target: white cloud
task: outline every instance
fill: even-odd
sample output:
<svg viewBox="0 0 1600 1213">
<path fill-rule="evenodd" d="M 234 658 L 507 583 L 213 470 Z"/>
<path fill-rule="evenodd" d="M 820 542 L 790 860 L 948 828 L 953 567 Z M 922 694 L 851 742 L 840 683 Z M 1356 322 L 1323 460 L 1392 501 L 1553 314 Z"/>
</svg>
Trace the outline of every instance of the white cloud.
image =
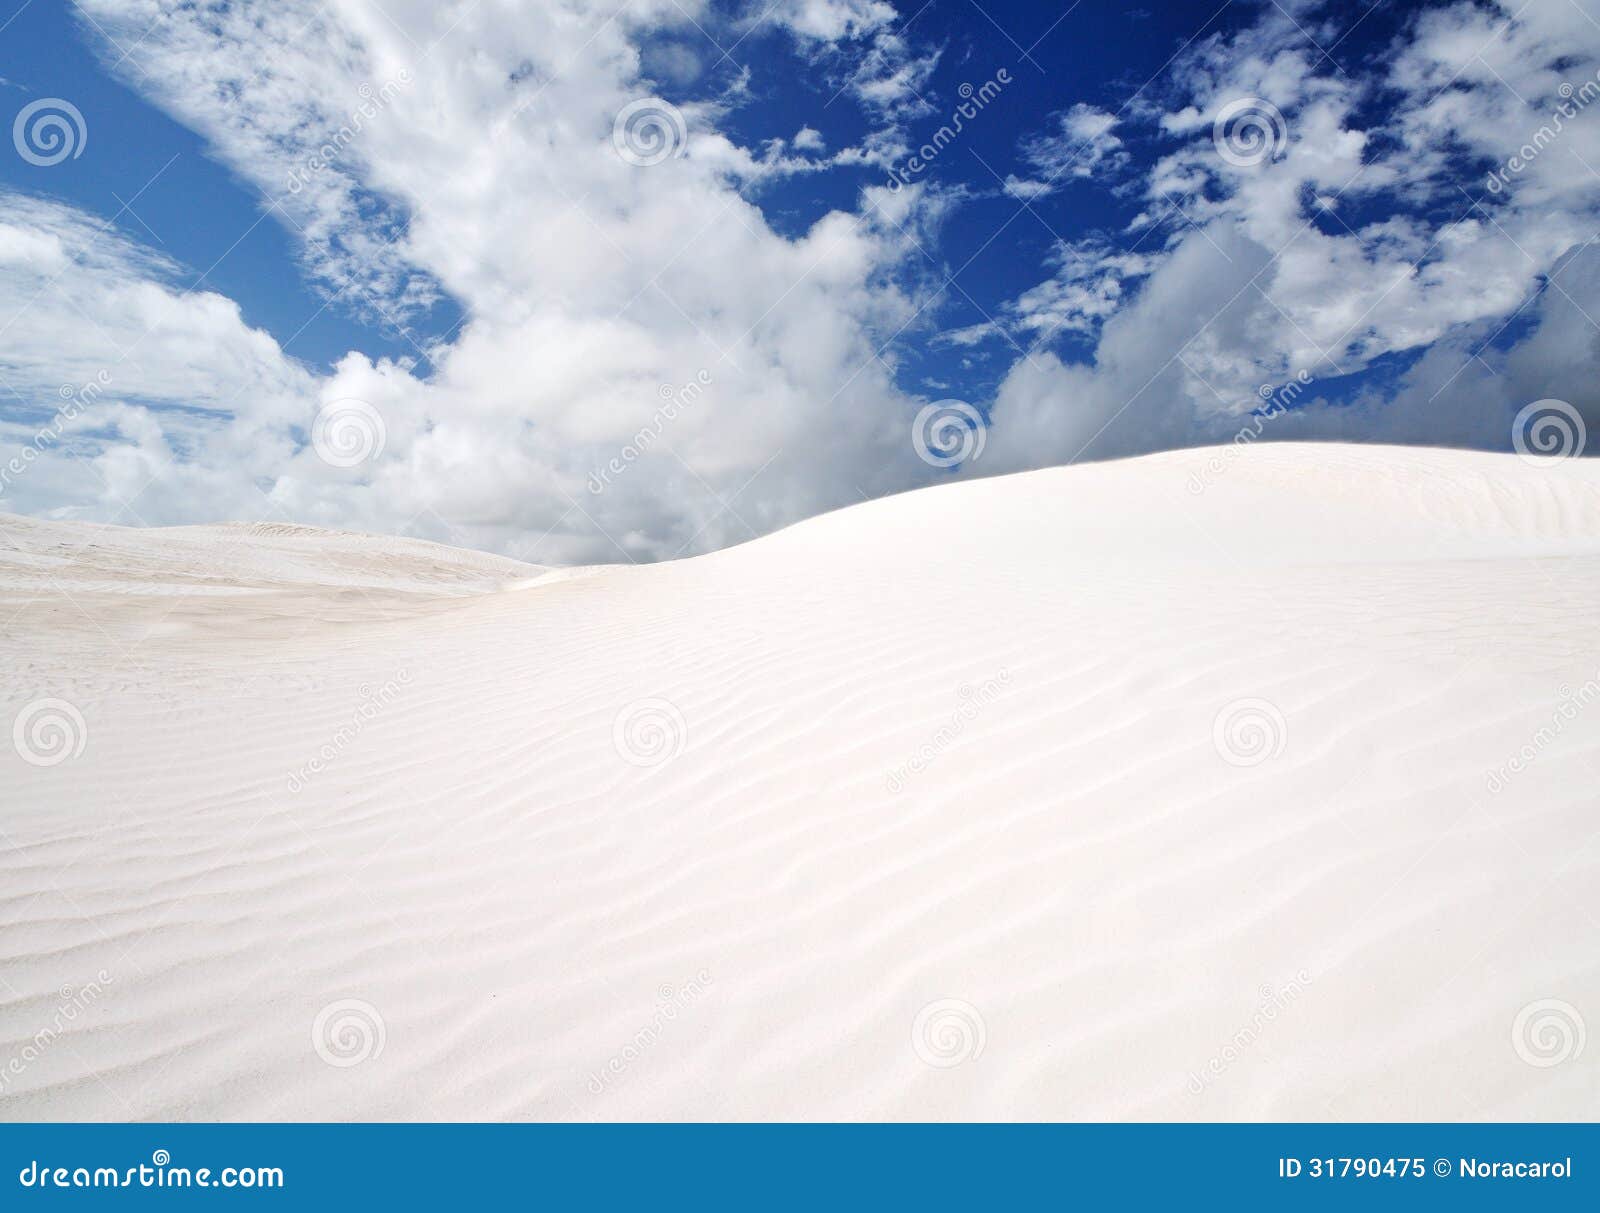
<svg viewBox="0 0 1600 1213">
<path fill-rule="evenodd" d="M 1126 292 L 1124 285 L 1149 273 L 1156 260 L 1148 255 L 1116 251 L 1095 240 L 1058 248 L 1054 258 L 1059 268 L 1054 277 L 1023 293 L 1016 302 L 1015 313 L 1021 325 L 1040 340 L 1062 332 L 1093 333 L 1103 320 L 1118 311 Z"/>
<path fill-rule="evenodd" d="M 212 412 L 228 412 L 248 393 L 253 408 L 281 415 L 285 402 L 305 392 L 313 382 L 310 374 L 282 355 L 274 338 L 245 324 L 236 303 L 210 290 L 179 290 L 177 266 L 75 209 L 12 192 L 0 192 L 0 341 L 0 378 L 17 396 L 56 396 L 63 385 L 79 385 L 109 371 L 122 398 Z"/>
<path fill-rule="evenodd" d="M 647 168 L 624 162 L 612 147 L 613 116 L 641 93 L 640 31 L 691 33 L 695 5 L 635 4 L 614 21 L 608 4 L 523 9 L 514 19 L 491 5 L 448 11 L 423 0 L 385 5 L 282 3 L 263 16 L 157 9 L 154 0 L 84 0 L 95 23 L 132 52 L 122 71 L 206 139 L 213 152 L 280 206 L 291 231 L 302 228 L 308 266 L 338 292 L 398 318 L 437 288 L 459 300 L 469 317 L 447 346 L 426 350 L 436 370 L 425 382 L 405 366 L 351 352 L 329 376 L 308 375 L 215 295 L 171 301 L 163 265 L 120 240 L 115 264 L 81 264 L 62 283 L 96 324 L 135 298 L 168 336 L 140 347 L 140 397 L 231 410 L 232 421 L 207 427 L 174 410 L 143 409 L 140 435 L 106 434 L 95 457 L 139 464 L 118 482 L 144 521 L 175 522 L 279 510 L 304 521 L 418 532 L 551 560 L 652 558 L 719 546 L 833 506 L 916 483 L 926 474 L 905 436 L 920 400 L 899 392 L 877 346 L 915 313 L 894 272 L 939 201 L 920 187 L 866 192 L 859 212 L 826 214 L 798 239 L 779 236 L 738 186 L 763 163 L 718 132 L 719 102 L 684 104 L 687 153 Z M 347 471 L 326 467 L 304 441 L 319 406 L 346 396 L 368 401 L 384 416 L 389 438 L 380 462 Z M 587 479 L 652 419 L 664 389 L 704 375 L 710 384 L 648 453 L 597 495 Z M 886 5 L 790 5 L 783 18 L 808 38 L 883 34 Z M 114 345 L 81 341 L 66 308 L 31 312 L 32 379 L 55 382 L 61 364 L 43 355 L 53 337 L 87 368 Z M 293 194 L 283 184 L 346 125 L 362 85 L 402 79 L 409 79 Z M 44 203 L 6 228 L 12 249 L 32 266 L 56 255 L 50 234 L 84 217 Z M 60 477 L 39 474 L 17 489 L 27 509 L 54 510 L 89 496 Z M 137 472 L 178 451 L 184 457 L 156 485 L 140 490 Z M 113 514 L 119 503 L 102 496 L 93 509 Z"/>
<path fill-rule="evenodd" d="M 1054 117 L 1054 131 L 1024 139 L 1020 150 L 1023 159 L 1038 175 L 1033 178 L 1006 177 L 1004 190 L 1016 198 L 1032 200 L 1050 193 L 1072 180 L 1096 178 L 1108 181 L 1129 161 L 1122 141 L 1114 132 L 1119 120 L 1113 114 L 1088 104 L 1078 103 Z"/>
<path fill-rule="evenodd" d="M 1014 174 L 1007 174 L 1002 187 L 1005 193 L 1014 198 L 1024 201 L 1030 201 L 1046 196 L 1052 192 L 1054 187 L 1050 182 L 1039 180 L 1020 178 Z"/>
<path fill-rule="evenodd" d="M 179 289 L 176 266 L 67 205 L 8 195 L 0 222 L 0 386 L 17 403 L 0 444 L 15 450 L 57 390 L 112 367 L 112 385 L 3 498 L 9 507 L 163 522 L 266 516 L 429 535 L 554 561 L 657 557 L 712 548 L 854 499 L 927 481 L 906 434 L 921 400 L 896 388 L 889 335 L 938 325 L 917 276 L 959 189 L 873 188 L 792 238 L 772 230 L 756 199 L 764 182 L 839 165 L 890 165 L 902 157 L 940 51 L 913 45 L 878 0 L 795 0 L 750 11 L 737 30 L 753 39 L 773 25 L 871 118 L 866 137 L 829 155 L 813 129 L 749 146 L 729 137 L 728 115 L 758 87 L 746 70 L 711 80 L 707 5 L 679 0 L 500 7 L 306 0 L 202 12 L 147 0 L 81 0 L 94 22 L 132 52 L 119 70 L 263 195 L 337 305 L 401 321 L 442 293 L 461 303 L 466 322 L 427 356 L 433 372 L 353 351 L 325 374 L 301 367 L 218 293 Z M 1419 12 L 1369 83 L 1324 62 L 1294 22 L 1332 42 L 1312 5 L 1265 9 L 1257 25 L 1200 40 L 1173 63 L 1168 80 L 1121 115 L 1079 103 L 1025 141 L 1004 192 L 1034 204 L 1067 179 L 1136 192 L 1143 213 L 1123 235 L 1060 242 L 1038 281 L 982 323 L 936 336 L 940 346 L 1026 345 L 999 387 L 982 473 L 1227 438 L 1258 401 L 1256 389 L 1305 369 L 1324 379 L 1398 355 L 1421 356 L 1388 387 L 1336 407 L 1321 401 L 1274 423 L 1273 435 L 1388 437 L 1504 445 L 1510 414 L 1537 394 L 1569 398 L 1597 424 L 1595 252 L 1585 247 L 1599 222 L 1600 108 L 1562 130 L 1492 195 L 1463 197 L 1455 181 L 1503 164 L 1549 120 L 1562 84 L 1600 67 L 1600 33 L 1569 4 L 1513 10 L 1461 3 Z M 678 102 L 684 153 L 643 168 L 616 155 L 612 120 L 631 101 L 698 80 L 707 92 Z M 319 407 L 351 396 L 378 409 L 388 432 L 382 459 L 350 470 L 326 466 L 306 442 Z M 1268 100 L 1283 116 L 1282 142 L 1254 165 L 1219 157 L 1211 126 L 1221 106 L 1247 96 Z M 696 380 L 707 386 L 597 495 L 588 478 L 659 418 L 665 393 Z M 1137 181 L 1128 154 L 1136 126 L 1165 150 Z M 1076 365 L 1044 348 L 1063 332 L 1094 344 Z M 1513 314 L 1526 328 L 1510 350 L 1484 345 Z"/>
<path fill-rule="evenodd" d="M 1313 407 L 1273 427 L 1274 435 L 1429 438 L 1505 448 L 1518 399 L 1470 374 L 1441 391 L 1437 382 L 1472 361 L 1476 348 L 1522 307 L 1524 319 L 1540 318 L 1544 346 L 1557 316 L 1574 343 L 1540 390 L 1592 408 L 1598 329 L 1577 332 L 1573 317 L 1600 317 L 1600 309 L 1578 302 L 1576 253 L 1600 228 L 1600 180 L 1581 163 L 1600 164 L 1600 122 L 1574 123 L 1497 197 L 1458 189 L 1463 163 L 1504 160 L 1547 122 L 1560 82 L 1591 78 L 1600 61 L 1600 31 L 1569 6 L 1536 5 L 1520 10 L 1459 4 L 1424 12 L 1386 55 L 1385 105 L 1370 107 L 1371 87 L 1328 66 L 1284 14 L 1269 11 L 1253 28 L 1205 39 L 1177 61 L 1165 102 L 1143 106 L 1145 120 L 1183 143 L 1155 163 L 1146 180 L 1148 207 L 1132 227 L 1153 251 L 1140 262 L 1148 276 L 1136 297 L 1071 261 L 1009 308 L 1066 331 L 1104 324 L 1093 361 L 1076 366 L 1036 357 L 1015 366 L 1000 389 L 989 452 L 994 461 L 1019 466 L 1109 454 L 1222 438 L 1259 402 L 1254 390 L 1304 369 L 1324 379 L 1364 369 L 1386 356 L 1432 348 L 1392 399 L 1371 393 L 1360 408 Z M 1256 163 L 1238 163 L 1217 153 L 1211 125 L 1224 105 L 1238 98 L 1263 98 L 1281 114 L 1280 137 Z M 1480 365 L 1522 366 L 1531 336 L 1508 355 L 1486 354 Z M 1356 207 L 1388 216 L 1352 229 L 1339 214 Z M 1465 401 L 1463 381 L 1478 394 Z"/>
<path fill-rule="evenodd" d="M 755 4 L 752 11 L 762 13 L 765 19 L 790 30 L 805 39 L 829 43 L 870 34 L 888 25 L 897 16 L 893 6 L 880 0 L 778 0 L 771 4 L 763 3 Z"/>
</svg>

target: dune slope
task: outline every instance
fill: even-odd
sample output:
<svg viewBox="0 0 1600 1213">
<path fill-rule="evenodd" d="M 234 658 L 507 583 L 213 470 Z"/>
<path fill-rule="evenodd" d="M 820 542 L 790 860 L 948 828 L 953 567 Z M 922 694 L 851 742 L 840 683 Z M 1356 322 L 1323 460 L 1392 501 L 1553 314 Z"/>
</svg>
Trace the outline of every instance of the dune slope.
<svg viewBox="0 0 1600 1213">
<path fill-rule="evenodd" d="M 861 505 L 712 556 L 647 567 L 547 570 L 421 543 L 266 526 L 146 531 L 0 517 L 0 1110 L 4 1118 L 1028 1118 L 1589 1119 L 1600 1091 L 1600 935 L 1600 464 L 1393 448 L 1289 445 L 1170 454 L 947 486 Z"/>
</svg>

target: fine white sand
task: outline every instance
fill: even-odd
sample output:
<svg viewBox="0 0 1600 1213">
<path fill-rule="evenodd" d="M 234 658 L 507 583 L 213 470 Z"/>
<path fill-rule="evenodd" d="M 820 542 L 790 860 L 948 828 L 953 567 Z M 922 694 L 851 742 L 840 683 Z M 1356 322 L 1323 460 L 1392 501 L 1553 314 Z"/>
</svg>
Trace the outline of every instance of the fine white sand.
<svg viewBox="0 0 1600 1213">
<path fill-rule="evenodd" d="M 145 531 L 0 517 L 0 1117 L 35 1118 L 1039 1118 L 1590 1119 L 1600 1092 L 1600 904 L 1600 463 L 1377 447 L 1281 445 L 1178 453 L 956 484 L 862 505 L 702 559 L 560 573 L 423 543 L 261 525 Z"/>
</svg>

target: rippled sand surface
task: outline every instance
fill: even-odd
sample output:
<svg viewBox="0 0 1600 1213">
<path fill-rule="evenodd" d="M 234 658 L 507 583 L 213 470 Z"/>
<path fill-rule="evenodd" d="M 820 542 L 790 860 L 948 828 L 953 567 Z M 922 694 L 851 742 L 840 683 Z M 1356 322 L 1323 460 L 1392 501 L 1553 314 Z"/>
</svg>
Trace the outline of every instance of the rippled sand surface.
<svg viewBox="0 0 1600 1213">
<path fill-rule="evenodd" d="M 143 531 L 0 517 L 0 1117 L 47 1118 L 1590 1119 L 1600 1078 L 1600 900 L 1600 464 L 1395 448 L 1286 445 L 1177 453 L 947 486 L 865 504 L 708 557 L 650 566 L 551 571 L 411 541 L 259 525 Z"/>
</svg>

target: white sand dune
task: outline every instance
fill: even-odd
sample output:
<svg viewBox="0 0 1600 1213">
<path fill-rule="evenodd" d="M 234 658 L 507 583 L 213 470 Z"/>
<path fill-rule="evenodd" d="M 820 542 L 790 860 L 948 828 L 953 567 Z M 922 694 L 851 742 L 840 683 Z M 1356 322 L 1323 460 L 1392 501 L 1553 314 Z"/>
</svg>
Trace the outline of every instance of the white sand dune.
<svg viewBox="0 0 1600 1213">
<path fill-rule="evenodd" d="M 861 505 L 702 559 L 565 575 L 433 545 L 271 526 L 144 531 L 0 518 L 0 1117 L 37 1118 L 1038 1118 L 1589 1119 L 1600 1101 L 1600 961 L 1600 463 L 1377 447 L 1282 445 L 1179 453 L 952 485 Z"/>
</svg>

